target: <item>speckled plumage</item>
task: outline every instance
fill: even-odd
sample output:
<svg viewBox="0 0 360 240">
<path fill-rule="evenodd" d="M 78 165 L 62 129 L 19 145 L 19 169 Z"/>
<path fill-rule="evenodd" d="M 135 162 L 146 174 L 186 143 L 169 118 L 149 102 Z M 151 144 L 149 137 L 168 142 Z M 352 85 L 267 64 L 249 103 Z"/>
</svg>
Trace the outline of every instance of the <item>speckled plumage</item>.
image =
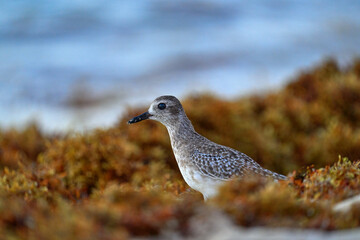
<svg viewBox="0 0 360 240">
<path fill-rule="evenodd" d="M 277 180 L 284 180 L 286 177 L 263 168 L 252 159 L 245 154 L 231 148 L 217 144 L 209 140 L 195 131 L 180 102 L 175 96 L 162 96 L 155 99 L 147 112 L 129 121 L 129 123 L 134 123 L 143 120 L 147 118 L 159 121 L 165 125 L 169 133 L 173 151 L 180 170 L 187 184 L 192 188 L 202 193 L 205 199 L 214 196 L 217 192 L 219 185 L 234 176 L 241 177 L 245 177 L 251 175 L 257 175 L 263 177 L 271 177 Z M 166 108 L 162 110 L 157 106 L 161 103 L 165 103 Z"/>
</svg>

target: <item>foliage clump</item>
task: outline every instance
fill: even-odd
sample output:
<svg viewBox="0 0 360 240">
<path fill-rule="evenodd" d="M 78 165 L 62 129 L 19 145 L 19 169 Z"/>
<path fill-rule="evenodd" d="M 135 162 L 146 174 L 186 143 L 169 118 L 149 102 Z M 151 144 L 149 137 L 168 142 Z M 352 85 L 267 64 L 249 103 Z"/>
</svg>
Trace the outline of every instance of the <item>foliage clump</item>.
<svg viewBox="0 0 360 240">
<path fill-rule="evenodd" d="M 298 189 L 298 194 L 301 198 L 308 199 L 312 201 L 327 200 L 333 203 L 352 197 L 360 193 L 360 161 L 351 161 L 346 158 L 339 157 L 339 160 L 331 166 L 325 166 L 324 168 L 316 169 L 309 167 L 304 178 L 301 183 L 297 180 L 293 179 L 295 185 Z"/>
<path fill-rule="evenodd" d="M 269 179 L 250 178 L 246 179 L 235 179 L 227 183 L 222 187 L 219 195 L 212 200 L 212 204 L 222 209 L 234 218 L 239 225 L 248 226 L 259 226 L 315 228 L 330 230 L 347 228 L 359 226 L 359 210 L 360 203 L 356 205 L 351 213 L 337 213 L 332 210 L 337 202 L 354 196 L 360 194 L 360 161 L 352 162 L 346 158 L 341 159 L 333 165 L 318 169 L 310 168 L 304 173 L 294 173 L 289 176 L 289 180 L 277 183 Z"/>
<path fill-rule="evenodd" d="M 253 95 L 233 100 L 220 99 L 211 95 L 190 96 L 183 101 L 183 105 L 196 130 L 215 142 L 233 147 L 247 154 L 268 169 L 288 175 L 289 181 L 275 183 L 267 179 L 234 179 L 225 184 L 216 198 L 204 203 L 200 194 L 188 189 L 180 174 L 172 152 L 166 128 L 153 121 L 145 121 L 138 125 L 126 126 L 126 120 L 142 112 L 144 109 L 129 110 L 116 126 L 108 129 L 98 129 L 85 134 L 44 135 L 35 124 L 21 130 L 0 130 L 0 225 L 0 236 L 11 239 L 124 239 L 135 236 L 155 236 L 171 230 L 181 236 L 191 234 L 190 223 L 199 210 L 219 209 L 238 224 L 244 226 L 259 226 L 312 228 L 330 230 L 360 227 L 360 205 L 354 205 L 351 212 L 347 214 L 332 212 L 333 206 L 341 200 L 360 194 L 360 130 L 358 126 L 360 119 L 360 61 L 355 61 L 351 67 L 341 69 L 334 61 L 330 60 L 310 71 L 302 73 L 288 85 L 278 91 L 261 95 Z M 346 156 L 353 161 L 346 159 L 337 159 L 338 155 Z"/>
</svg>

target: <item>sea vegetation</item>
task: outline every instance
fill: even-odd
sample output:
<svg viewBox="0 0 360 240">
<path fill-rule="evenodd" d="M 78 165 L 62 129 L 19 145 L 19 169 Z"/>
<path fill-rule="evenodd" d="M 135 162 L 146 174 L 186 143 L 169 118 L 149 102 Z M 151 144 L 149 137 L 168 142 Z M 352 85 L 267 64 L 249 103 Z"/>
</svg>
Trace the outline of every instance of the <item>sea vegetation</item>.
<svg viewBox="0 0 360 240">
<path fill-rule="evenodd" d="M 360 227 L 360 204 L 354 205 L 349 213 L 333 212 L 333 207 L 336 203 L 360 193 L 360 60 L 355 60 L 347 67 L 341 67 L 333 60 L 329 60 L 314 68 L 300 73 L 285 86 L 275 91 L 227 100 L 208 94 L 189 96 L 183 100 L 183 105 L 196 130 L 213 141 L 232 147 L 246 153 L 265 167 L 288 176 L 289 180 L 276 183 L 268 179 L 251 178 L 230 180 L 222 187 L 218 196 L 204 203 L 200 194 L 190 189 L 182 179 L 172 152 L 166 129 L 159 122 L 145 121 L 137 125 L 128 126 L 125 121 L 145 109 L 129 109 L 113 128 L 95 130 L 82 134 L 74 133 L 51 135 L 42 133 L 39 126 L 32 124 L 24 129 L 0 129 L 0 236 L 4 239 L 122 239 L 141 236 L 157 236 L 167 231 L 182 236 L 192 235 L 191 221 L 201 212 L 220 211 L 236 224 L 246 227 L 256 226 L 309 228 L 325 230 L 334 230 Z"/>
</svg>

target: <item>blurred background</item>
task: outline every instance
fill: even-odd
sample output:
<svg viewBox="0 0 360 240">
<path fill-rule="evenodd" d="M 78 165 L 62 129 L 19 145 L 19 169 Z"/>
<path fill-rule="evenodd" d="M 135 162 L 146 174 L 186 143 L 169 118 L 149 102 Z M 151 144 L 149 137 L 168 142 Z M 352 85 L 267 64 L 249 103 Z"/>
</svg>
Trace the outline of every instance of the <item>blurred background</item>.
<svg viewBox="0 0 360 240">
<path fill-rule="evenodd" d="M 190 0 L 136 0 L 114 0 L 104 1 L 96 0 L 30 1 L 22 0 L 12 1 L 0 0 L 0 128 L 19 127 L 30 121 L 36 121 L 44 131 L 83 130 L 111 126 L 128 107 L 148 104 L 158 95 L 171 94 L 181 98 L 190 94 L 209 92 L 225 98 L 231 98 L 253 93 L 261 93 L 281 87 L 299 71 L 314 65 L 328 57 L 333 57 L 343 66 L 360 54 L 360 1 L 294 1 L 282 0 L 252 1 Z"/>
</svg>

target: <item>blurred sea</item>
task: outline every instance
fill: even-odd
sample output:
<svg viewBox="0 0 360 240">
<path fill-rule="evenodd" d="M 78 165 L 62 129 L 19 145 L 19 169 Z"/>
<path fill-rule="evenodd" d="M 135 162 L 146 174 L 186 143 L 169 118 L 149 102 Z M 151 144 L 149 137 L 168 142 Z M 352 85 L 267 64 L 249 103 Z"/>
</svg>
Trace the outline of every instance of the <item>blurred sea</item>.
<svg viewBox="0 0 360 240">
<path fill-rule="evenodd" d="M 107 0 L 66 0 L 54 1 L 0 0 L 0 127 L 20 126 L 32 120 L 37 121 L 45 131 L 82 130 L 112 125 L 128 106 L 147 105 L 157 96 L 170 93 L 179 97 L 204 92 L 211 92 L 222 97 L 231 98 L 246 94 L 279 88 L 299 70 L 312 66 L 327 57 L 335 57 L 342 65 L 347 63 L 360 54 L 360 1 L 324 1 L 254 0 L 248 1 L 230 0 L 226 1 L 216 0 Z"/>
</svg>

